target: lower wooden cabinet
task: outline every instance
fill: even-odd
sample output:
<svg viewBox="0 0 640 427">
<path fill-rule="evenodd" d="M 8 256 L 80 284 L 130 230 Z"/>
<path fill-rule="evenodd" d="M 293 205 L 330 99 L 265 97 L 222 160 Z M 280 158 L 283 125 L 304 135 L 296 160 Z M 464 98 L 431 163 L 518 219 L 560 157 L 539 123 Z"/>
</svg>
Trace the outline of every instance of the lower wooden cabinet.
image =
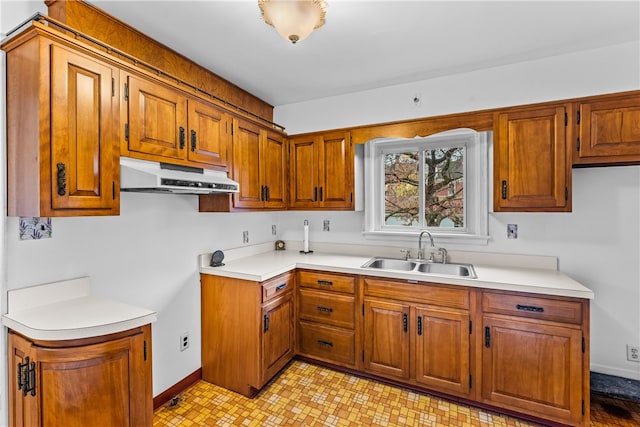
<svg viewBox="0 0 640 427">
<path fill-rule="evenodd" d="M 302 355 L 333 364 L 350 368 L 357 368 L 359 364 L 357 357 L 359 346 L 356 316 L 356 305 L 357 297 L 355 293 L 357 280 L 356 276 L 302 270 L 297 272 L 298 286 L 297 300 L 298 314 L 298 353 Z"/>
<path fill-rule="evenodd" d="M 252 397 L 295 355 L 376 378 L 513 412 L 539 420 L 581 427 L 589 426 L 589 301 L 584 299 L 491 290 L 462 286 L 306 270 L 296 270 L 262 283 L 202 274 L 202 349 L 203 379 Z"/>
<path fill-rule="evenodd" d="M 201 274 L 202 376 L 204 380 L 247 396 L 252 397 L 279 371 L 291 360 L 295 352 L 295 346 L 293 289 L 295 284 L 291 272 L 261 282 Z"/>
<path fill-rule="evenodd" d="M 485 403 L 526 413 L 546 419 L 573 425 L 589 425 L 589 361 L 587 347 L 588 319 L 588 306 L 576 300 L 544 298 L 519 294 L 504 294 L 484 292 L 482 297 L 483 313 L 482 381 L 481 400 Z"/>
<path fill-rule="evenodd" d="M 471 389 L 470 350 L 471 336 L 469 306 L 469 291 L 464 288 L 456 289 L 427 284 L 410 284 L 406 282 L 364 278 L 362 282 L 364 287 L 364 302 L 363 306 L 364 326 L 364 370 L 370 373 L 451 394 L 468 397 Z"/>
<path fill-rule="evenodd" d="M 109 336 L 65 341 L 37 341 L 22 336 L 10 330 L 8 337 L 9 365 L 9 423 L 10 427 L 25 426 L 56 426 L 73 427 L 96 426 L 112 427 L 131 426 L 151 426 L 153 422 L 153 403 L 151 369 L 151 329 L 149 325 Z"/>
</svg>

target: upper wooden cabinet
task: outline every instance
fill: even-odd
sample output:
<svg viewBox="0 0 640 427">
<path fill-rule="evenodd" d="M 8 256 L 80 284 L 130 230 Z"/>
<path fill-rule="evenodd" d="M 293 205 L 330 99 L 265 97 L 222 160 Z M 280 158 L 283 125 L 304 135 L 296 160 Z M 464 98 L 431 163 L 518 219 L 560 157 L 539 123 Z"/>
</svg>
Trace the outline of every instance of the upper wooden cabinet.
<svg viewBox="0 0 640 427">
<path fill-rule="evenodd" d="M 33 28 L 1 46 L 7 53 L 7 210 L 9 216 L 40 216 L 119 215 L 118 88 L 119 72 L 117 68 L 91 55 L 79 51 L 49 38 Z"/>
<path fill-rule="evenodd" d="M 570 187 L 571 183 L 571 155 L 568 140 L 568 119 L 571 115 L 571 105 L 556 105 L 543 107 L 533 107 L 525 109 L 515 109 L 496 114 L 494 122 L 494 208 L 495 212 L 508 211 L 571 211 Z"/>
<path fill-rule="evenodd" d="M 124 90 L 124 97 L 128 108 L 122 111 L 125 128 L 123 143 L 121 148 L 122 154 L 145 159 L 179 163 L 186 165 L 212 167 L 223 169 L 227 168 L 228 118 L 223 111 L 210 104 L 189 97 L 182 92 L 165 85 L 133 75 L 127 75 Z"/>
<path fill-rule="evenodd" d="M 616 96 L 601 96 L 577 103 L 577 109 L 575 120 L 578 130 L 573 149 L 575 165 L 598 165 L 636 163 L 640 162 L 640 94 L 635 92 Z"/>
<path fill-rule="evenodd" d="M 247 209 L 285 209 L 287 200 L 286 173 L 287 161 L 286 139 L 279 133 L 269 130 L 250 122 L 238 119 L 233 119 L 233 165 L 232 176 L 240 185 L 239 192 L 233 194 L 233 207 Z"/>
<path fill-rule="evenodd" d="M 348 210 L 354 208 L 353 195 L 353 168 L 354 158 L 353 149 L 349 131 L 339 131 L 329 133 L 300 135 L 292 137 L 290 141 L 290 199 L 289 208 L 294 209 L 313 209 L 320 208 L 340 210 Z"/>
</svg>

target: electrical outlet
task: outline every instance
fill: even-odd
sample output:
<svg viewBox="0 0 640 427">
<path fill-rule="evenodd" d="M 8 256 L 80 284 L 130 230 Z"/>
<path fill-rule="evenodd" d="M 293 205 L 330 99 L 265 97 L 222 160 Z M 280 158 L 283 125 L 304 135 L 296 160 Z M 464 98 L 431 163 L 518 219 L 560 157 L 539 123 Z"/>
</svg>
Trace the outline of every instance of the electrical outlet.
<svg viewBox="0 0 640 427">
<path fill-rule="evenodd" d="M 640 362 L 640 347 L 627 344 L 626 349 L 627 347 L 627 360 L 630 361 L 636 362 Z"/>
<path fill-rule="evenodd" d="M 518 228 L 517 224 L 507 224 L 507 238 L 510 239 L 517 239 L 518 237 Z"/>
<path fill-rule="evenodd" d="M 190 343 L 189 338 L 189 333 L 187 332 L 180 336 L 180 351 L 184 351 L 188 348 L 189 348 Z"/>
<path fill-rule="evenodd" d="M 330 230 L 330 220 L 323 220 L 323 231 L 329 232 Z"/>
<path fill-rule="evenodd" d="M 243 243 L 249 243 L 249 232 L 247 231 L 243 231 Z"/>
<path fill-rule="evenodd" d="M 274 237 L 277 233 L 277 228 L 275 224 L 273 224 L 272 227 L 272 235 L 274 235 Z"/>
</svg>

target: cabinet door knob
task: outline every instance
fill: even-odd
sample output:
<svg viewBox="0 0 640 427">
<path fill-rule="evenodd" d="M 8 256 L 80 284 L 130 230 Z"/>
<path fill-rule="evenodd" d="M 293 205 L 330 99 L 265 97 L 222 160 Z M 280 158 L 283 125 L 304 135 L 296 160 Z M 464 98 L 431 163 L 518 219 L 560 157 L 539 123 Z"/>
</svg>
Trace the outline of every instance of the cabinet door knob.
<svg viewBox="0 0 640 427">
<path fill-rule="evenodd" d="M 64 163 L 59 162 L 58 164 L 57 162 L 57 177 L 58 195 L 63 196 L 66 194 L 66 167 Z"/>
<path fill-rule="evenodd" d="M 194 152 L 196 151 L 197 143 L 197 139 L 196 132 L 195 130 L 191 130 L 191 151 Z"/>
<path fill-rule="evenodd" d="M 180 149 L 184 149 L 185 145 L 185 131 L 184 127 L 179 127 L 179 145 Z"/>
</svg>

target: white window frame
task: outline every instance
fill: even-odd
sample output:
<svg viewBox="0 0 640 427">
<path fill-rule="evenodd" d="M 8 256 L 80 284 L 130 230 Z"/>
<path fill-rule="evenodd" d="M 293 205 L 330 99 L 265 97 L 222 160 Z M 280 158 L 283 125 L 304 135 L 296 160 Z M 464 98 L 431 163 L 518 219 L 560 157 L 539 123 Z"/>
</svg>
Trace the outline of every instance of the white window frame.
<svg viewBox="0 0 640 427">
<path fill-rule="evenodd" d="M 457 129 L 423 137 L 417 137 L 413 139 L 400 138 L 394 139 L 387 138 L 371 140 L 365 146 L 365 199 L 364 203 L 365 221 L 363 234 L 367 239 L 382 240 L 414 241 L 423 229 L 403 226 L 390 226 L 384 224 L 384 175 L 383 154 L 392 152 L 424 149 L 425 144 L 429 144 L 427 149 L 442 147 L 465 146 L 465 165 L 464 169 L 465 191 L 465 227 L 451 228 L 427 227 L 436 241 L 443 243 L 470 244 L 487 244 L 489 237 L 488 232 L 489 204 L 489 181 L 488 177 L 489 163 L 488 155 L 491 132 L 477 132 L 471 129 Z"/>
</svg>

